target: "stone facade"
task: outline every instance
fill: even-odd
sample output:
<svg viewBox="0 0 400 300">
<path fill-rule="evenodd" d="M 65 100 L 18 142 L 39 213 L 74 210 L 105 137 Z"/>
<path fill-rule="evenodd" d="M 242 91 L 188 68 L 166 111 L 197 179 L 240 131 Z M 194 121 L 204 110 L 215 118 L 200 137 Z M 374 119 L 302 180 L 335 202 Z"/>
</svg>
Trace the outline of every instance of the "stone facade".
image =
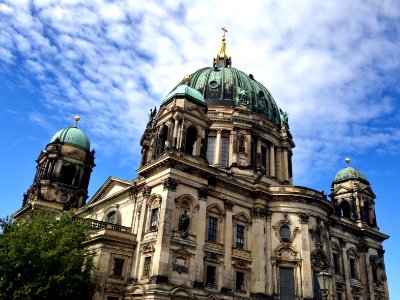
<svg viewBox="0 0 400 300">
<path fill-rule="evenodd" d="M 242 74 L 232 69 L 227 73 L 223 68 L 231 68 L 231 59 L 225 52 L 226 47 L 224 38 L 221 50 L 207 76 L 212 89 L 222 85 L 220 103 L 214 90 L 195 90 L 199 73 L 192 78 L 188 77 L 179 85 L 179 92 L 171 92 L 158 111 L 153 109 L 141 141 L 142 151 L 138 177 L 131 181 L 110 177 L 86 205 L 79 208 L 77 215 L 91 220 L 97 230 L 85 244 L 96 253 L 96 273 L 101 289 L 95 296 L 95 300 L 167 299 L 321 299 L 316 275 L 323 270 L 331 275 L 333 283 L 329 291 L 330 299 L 368 300 L 389 299 L 385 272 L 382 242 L 389 237 L 379 231 L 374 210 L 375 196 L 367 180 L 356 176 L 334 180 L 329 200 L 325 193 L 293 185 L 291 161 L 294 144 L 289 128 L 287 115 L 281 111 L 282 121 L 272 97 L 266 98 L 261 86 L 252 75 L 244 78 L 260 91 L 250 91 L 239 85 Z M 216 73 L 220 70 L 225 74 L 238 74 L 232 85 Z M 223 97 L 224 91 L 232 96 L 231 103 Z"/>
</svg>

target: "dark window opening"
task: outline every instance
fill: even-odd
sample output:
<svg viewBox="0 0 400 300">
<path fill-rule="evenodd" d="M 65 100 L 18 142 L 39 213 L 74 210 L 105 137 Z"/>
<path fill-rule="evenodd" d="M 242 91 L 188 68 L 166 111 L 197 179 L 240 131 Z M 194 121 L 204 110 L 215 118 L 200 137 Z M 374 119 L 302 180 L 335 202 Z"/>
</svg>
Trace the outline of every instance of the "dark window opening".
<svg viewBox="0 0 400 300">
<path fill-rule="evenodd" d="M 184 152 L 188 154 L 195 155 L 195 147 L 197 139 L 197 134 L 198 136 L 197 130 L 195 127 L 191 126 L 187 129 L 186 135 L 186 139 Z"/>
<path fill-rule="evenodd" d="M 112 212 L 110 212 L 107 217 L 107 222 L 111 224 L 116 224 L 116 212 L 114 211 Z"/>
<path fill-rule="evenodd" d="M 378 281 L 378 273 L 377 266 L 374 264 L 372 264 L 371 268 L 372 266 L 372 269 L 373 281 L 376 282 Z"/>
<path fill-rule="evenodd" d="M 144 277 L 149 277 L 150 273 L 151 259 L 151 257 L 145 257 L 144 263 L 143 274 Z"/>
<path fill-rule="evenodd" d="M 349 263 L 350 261 L 350 274 L 351 278 L 357 278 L 356 266 L 356 262 L 354 258 L 350 258 Z"/>
<path fill-rule="evenodd" d="M 280 282 L 280 300 L 295 300 L 295 293 L 294 274 L 294 269 L 292 268 L 279 268 Z"/>
<path fill-rule="evenodd" d="M 263 168 L 263 172 L 265 175 L 267 168 L 267 148 L 263 146 L 261 146 L 261 165 Z"/>
<path fill-rule="evenodd" d="M 346 201 L 342 201 L 339 206 L 339 215 L 344 218 L 349 218 L 351 217 L 350 210 L 350 206 L 348 202 Z"/>
<path fill-rule="evenodd" d="M 215 287 L 216 287 L 216 268 L 215 266 L 211 266 L 207 265 L 206 270 L 206 286 Z"/>
<path fill-rule="evenodd" d="M 314 238 L 316 243 L 321 243 L 321 233 L 319 229 L 317 229 L 314 233 Z"/>
<path fill-rule="evenodd" d="M 217 218 L 211 217 L 209 217 L 208 228 L 208 238 L 207 236 L 208 241 L 216 242 L 217 240 Z"/>
<path fill-rule="evenodd" d="M 165 126 L 160 133 L 159 138 L 159 147 L 160 151 L 159 152 L 160 154 L 166 150 L 167 146 L 168 132 L 168 128 L 169 127 Z"/>
<path fill-rule="evenodd" d="M 236 290 L 240 291 L 244 291 L 245 289 L 245 274 L 242 272 L 236 272 Z"/>
<path fill-rule="evenodd" d="M 119 300 L 119 297 L 108 296 L 107 299 L 108 300 Z"/>
<path fill-rule="evenodd" d="M 282 241 L 289 242 L 291 238 L 291 231 L 289 226 L 285 225 L 284 225 L 280 227 L 279 233 Z"/>
<path fill-rule="evenodd" d="M 122 276 L 123 267 L 124 263 L 124 260 L 119 258 L 114 258 L 114 261 L 112 271 L 112 275 L 117 276 Z"/>
<path fill-rule="evenodd" d="M 151 212 L 150 227 L 150 231 L 156 231 L 158 228 L 158 211 L 159 209 L 157 208 L 153 208 Z"/>
<path fill-rule="evenodd" d="M 239 153 L 244 154 L 246 150 L 245 145 L 245 138 L 243 137 L 241 137 L 239 141 Z"/>
<path fill-rule="evenodd" d="M 320 287 L 317 276 L 317 272 L 314 272 L 313 275 L 313 286 L 314 298 L 312 299 L 318 300 L 322 300 L 322 297 Z"/>
<path fill-rule="evenodd" d="M 340 258 L 338 253 L 333 253 L 333 264 L 334 272 L 337 274 L 341 274 L 340 266 L 340 262 L 339 260 Z"/>
<path fill-rule="evenodd" d="M 241 249 L 245 248 L 244 247 L 244 231 L 245 227 L 241 225 L 237 225 L 236 228 L 236 248 Z"/>
<path fill-rule="evenodd" d="M 69 166 L 64 166 L 62 169 L 62 182 L 68 185 L 72 185 L 73 181 L 73 180 L 75 176 L 76 169 L 74 165 L 67 165 Z"/>
</svg>

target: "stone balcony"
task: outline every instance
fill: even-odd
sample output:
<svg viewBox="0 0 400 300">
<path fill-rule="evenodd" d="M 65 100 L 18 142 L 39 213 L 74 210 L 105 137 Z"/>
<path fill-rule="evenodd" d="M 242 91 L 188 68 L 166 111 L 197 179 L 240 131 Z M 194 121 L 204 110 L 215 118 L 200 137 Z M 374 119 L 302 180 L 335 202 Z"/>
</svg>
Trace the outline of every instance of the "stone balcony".
<svg viewBox="0 0 400 300">
<path fill-rule="evenodd" d="M 96 220 L 91 220 L 91 226 L 94 230 L 89 239 L 85 243 L 85 245 L 102 244 L 109 244 L 123 246 L 127 247 L 131 247 L 135 246 L 137 242 L 136 235 L 132 233 L 132 228 L 128 227 Z"/>
</svg>

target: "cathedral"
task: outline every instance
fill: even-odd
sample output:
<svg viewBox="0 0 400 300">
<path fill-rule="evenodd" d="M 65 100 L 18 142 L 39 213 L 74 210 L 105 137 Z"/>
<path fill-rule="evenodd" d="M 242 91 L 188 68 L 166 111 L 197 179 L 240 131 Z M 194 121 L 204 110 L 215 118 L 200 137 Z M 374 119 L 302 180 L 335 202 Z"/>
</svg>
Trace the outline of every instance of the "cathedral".
<svg viewBox="0 0 400 300">
<path fill-rule="evenodd" d="M 296 147 L 290 131 L 287 112 L 281 111 L 270 93 L 258 79 L 233 67 L 231 57 L 226 53 L 225 28 L 221 47 L 212 64 L 184 77 L 161 102 L 159 107 L 151 110 L 148 122 L 140 141 L 141 159 L 137 171 L 137 179 L 127 180 L 110 176 L 89 201 L 87 189 L 95 158 L 88 137 L 78 126 L 79 116 L 73 126 L 65 128 L 56 133 L 37 159 L 37 171 L 32 185 L 24 195 L 23 207 L 13 215 L 17 218 L 33 208 L 57 211 L 74 209 L 79 217 L 90 219 L 95 230 L 85 245 L 95 253 L 95 273 L 101 288 L 94 296 L 95 300 L 193 299 L 206 300 L 261 299 L 290 300 L 299 299 L 378 300 L 389 299 L 382 242 L 389 237 L 379 231 L 375 210 L 375 195 L 368 180 L 361 172 L 350 166 L 350 160 L 346 159 L 347 165 L 333 176 L 329 195 L 309 188 L 294 185 L 292 178 L 292 151 Z"/>
</svg>

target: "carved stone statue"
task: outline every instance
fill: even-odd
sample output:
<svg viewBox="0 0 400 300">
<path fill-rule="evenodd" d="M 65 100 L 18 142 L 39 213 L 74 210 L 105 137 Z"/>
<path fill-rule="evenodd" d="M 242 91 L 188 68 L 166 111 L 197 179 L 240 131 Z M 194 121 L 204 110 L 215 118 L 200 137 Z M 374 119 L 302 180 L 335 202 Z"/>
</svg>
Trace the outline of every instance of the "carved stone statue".
<svg viewBox="0 0 400 300">
<path fill-rule="evenodd" d="M 280 109 L 280 112 L 282 116 L 282 121 L 283 125 L 288 125 L 288 113 L 283 111 Z"/>
<path fill-rule="evenodd" d="M 236 105 L 241 105 L 245 106 L 249 105 L 248 97 L 247 96 L 248 92 L 244 89 L 241 89 L 241 88 L 237 86 L 236 89 L 236 95 L 235 99 Z"/>
<path fill-rule="evenodd" d="M 190 222 L 190 218 L 187 214 L 187 213 L 186 209 L 183 214 L 181 216 L 179 226 L 179 231 L 182 231 L 187 232 Z"/>
</svg>

